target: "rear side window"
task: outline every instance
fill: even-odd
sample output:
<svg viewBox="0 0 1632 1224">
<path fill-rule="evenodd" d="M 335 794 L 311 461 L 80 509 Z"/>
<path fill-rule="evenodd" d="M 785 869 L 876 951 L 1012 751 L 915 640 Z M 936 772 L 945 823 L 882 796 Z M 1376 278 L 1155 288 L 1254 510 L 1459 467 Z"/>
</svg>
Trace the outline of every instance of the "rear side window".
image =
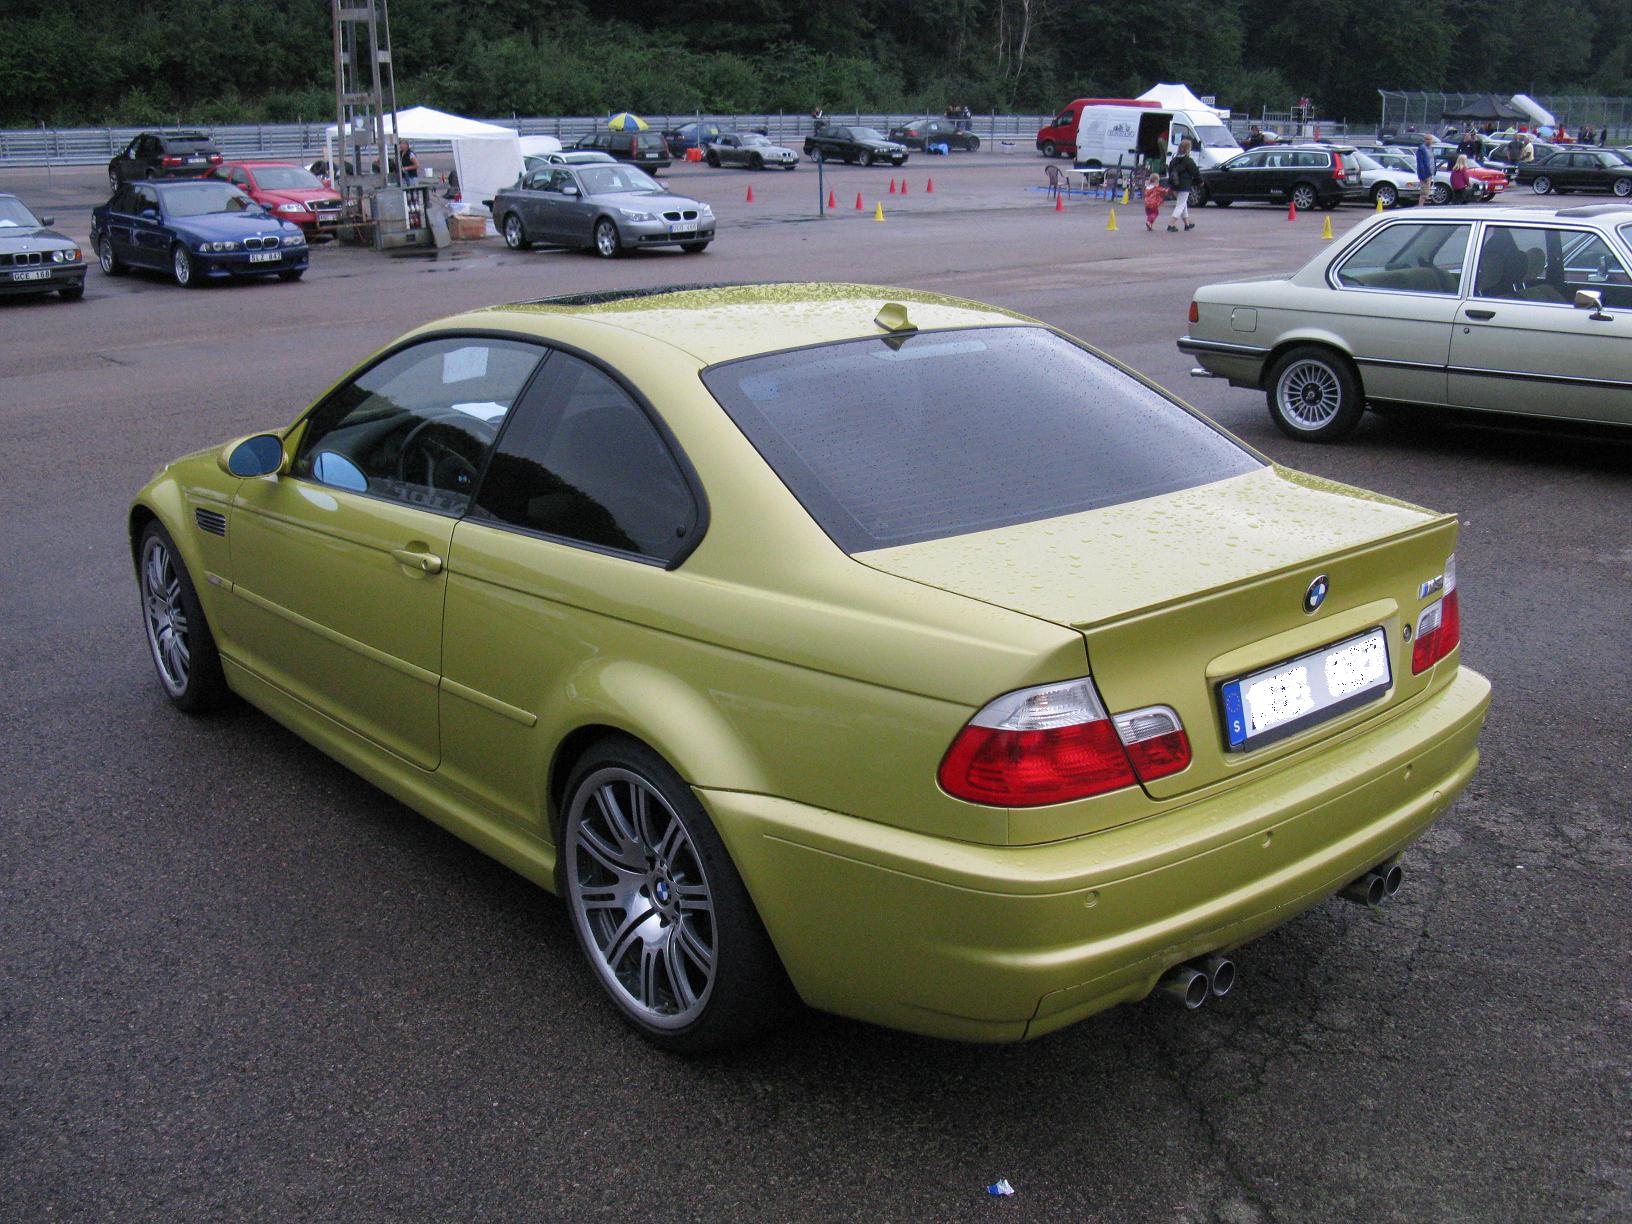
<svg viewBox="0 0 1632 1224">
<path fill-rule="evenodd" d="M 704 384 L 821 527 L 846 552 L 860 552 L 1060 516 L 1184 489 L 1255 470 L 1261 463 L 1212 427 L 1091 353 L 1041 327 L 1015 326 L 883 336 L 778 353 L 717 365 L 703 373 Z"/>
<path fill-rule="evenodd" d="M 1335 275 L 1340 286 L 1432 294 L 1453 294 L 1459 291 L 1471 226 L 1464 224 L 1431 224 L 1398 222 L 1381 227 L 1341 263 Z"/>
</svg>

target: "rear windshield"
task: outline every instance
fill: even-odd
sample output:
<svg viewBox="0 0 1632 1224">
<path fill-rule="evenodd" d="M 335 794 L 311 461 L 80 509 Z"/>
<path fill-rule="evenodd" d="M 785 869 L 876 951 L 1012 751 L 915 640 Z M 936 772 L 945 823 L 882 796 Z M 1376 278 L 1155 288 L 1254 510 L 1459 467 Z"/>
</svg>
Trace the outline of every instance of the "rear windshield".
<svg viewBox="0 0 1632 1224">
<path fill-rule="evenodd" d="M 850 553 L 935 539 L 1080 512 L 1184 489 L 1255 470 L 1261 463 L 1206 423 L 1090 353 L 1042 327 L 1012 326 L 869 338 L 753 357 L 712 367 L 702 374 L 707 388 L 837 546 Z"/>
<path fill-rule="evenodd" d="M 166 147 L 191 151 L 209 147 L 211 142 L 209 138 L 203 135 L 175 135 L 163 137 Z"/>
</svg>

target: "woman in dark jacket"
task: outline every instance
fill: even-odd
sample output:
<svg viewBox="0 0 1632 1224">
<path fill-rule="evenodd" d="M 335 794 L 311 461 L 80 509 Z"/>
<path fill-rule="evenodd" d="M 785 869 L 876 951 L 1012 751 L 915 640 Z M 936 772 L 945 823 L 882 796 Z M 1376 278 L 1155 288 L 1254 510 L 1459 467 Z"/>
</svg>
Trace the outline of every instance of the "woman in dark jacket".
<svg viewBox="0 0 1632 1224">
<path fill-rule="evenodd" d="M 1189 196 L 1200 178 L 1199 168 L 1191 155 L 1191 144 L 1188 138 L 1180 141 L 1178 152 L 1169 164 L 1169 178 L 1174 191 L 1174 204 L 1170 223 L 1167 228 L 1171 232 L 1177 232 L 1181 222 L 1185 231 L 1195 228 L 1194 223 L 1189 220 Z"/>
</svg>

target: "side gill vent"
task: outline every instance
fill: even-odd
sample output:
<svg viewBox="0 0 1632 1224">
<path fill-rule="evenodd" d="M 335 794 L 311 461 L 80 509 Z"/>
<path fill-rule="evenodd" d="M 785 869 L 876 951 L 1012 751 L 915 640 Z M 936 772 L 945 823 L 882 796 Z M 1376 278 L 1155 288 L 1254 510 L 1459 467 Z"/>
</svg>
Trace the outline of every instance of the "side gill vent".
<svg viewBox="0 0 1632 1224">
<path fill-rule="evenodd" d="M 200 530 L 224 537 L 226 533 L 226 519 L 224 515 L 216 511 L 203 508 L 195 508 L 195 520 Z"/>
</svg>

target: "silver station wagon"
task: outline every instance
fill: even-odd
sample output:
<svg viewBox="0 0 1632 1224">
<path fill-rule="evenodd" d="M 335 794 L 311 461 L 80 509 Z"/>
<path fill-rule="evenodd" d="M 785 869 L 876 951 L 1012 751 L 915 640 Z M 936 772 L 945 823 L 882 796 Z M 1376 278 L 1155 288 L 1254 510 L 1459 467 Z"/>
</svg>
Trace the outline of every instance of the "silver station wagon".
<svg viewBox="0 0 1632 1224">
<path fill-rule="evenodd" d="M 1425 208 L 1376 216 L 1288 279 L 1209 285 L 1198 290 L 1190 308 L 1188 334 L 1177 343 L 1199 363 L 1192 375 L 1226 378 L 1233 386 L 1263 390 L 1275 425 L 1294 439 L 1334 441 L 1354 429 L 1367 405 L 1383 410 L 1423 405 L 1632 426 L 1632 205 L 1607 204 L 1554 210 L 1483 207 Z"/>
</svg>

